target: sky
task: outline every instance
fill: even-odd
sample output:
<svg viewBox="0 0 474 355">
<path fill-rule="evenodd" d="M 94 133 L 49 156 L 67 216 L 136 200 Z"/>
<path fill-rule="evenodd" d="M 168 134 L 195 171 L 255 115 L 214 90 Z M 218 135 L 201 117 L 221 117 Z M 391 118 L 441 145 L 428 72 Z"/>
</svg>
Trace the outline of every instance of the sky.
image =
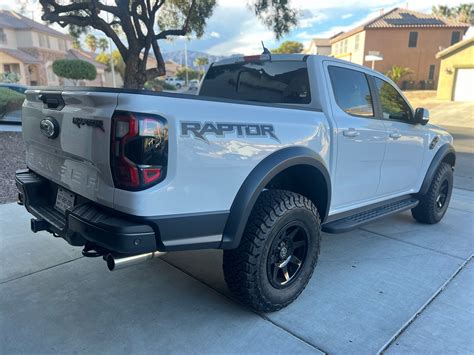
<svg viewBox="0 0 474 355">
<path fill-rule="evenodd" d="M 215 55 L 248 54 L 257 54 L 261 52 L 261 45 L 259 41 L 263 41 L 268 49 L 276 48 L 282 42 L 286 40 L 293 40 L 308 44 L 313 37 L 328 37 L 341 31 L 345 31 L 357 26 L 377 16 L 383 11 L 387 12 L 396 6 L 429 13 L 433 5 L 443 5 L 454 6 L 470 1 L 446 0 L 439 1 L 433 0 L 416 0 L 402 2 L 391 0 L 363 1 L 349 0 L 331 0 L 327 1 L 309 0 L 290 0 L 292 5 L 299 11 L 299 22 L 296 28 L 283 37 L 280 41 L 276 41 L 272 31 L 265 27 L 246 4 L 251 3 L 252 0 L 243 1 L 235 0 L 217 0 L 218 4 L 207 24 L 205 35 L 199 39 L 193 38 L 189 40 L 183 39 L 175 39 L 171 41 L 161 41 L 162 50 L 163 52 L 183 49 L 185 40 L 189 50 L 205 52 Z M 0 8 L 7 8 L 15 10 L 18 3 L 5 0 L 0 0 Z M 29 0 L 31 10 L 37 7 L 33 5 L 38 0 Z"/>
</svg>

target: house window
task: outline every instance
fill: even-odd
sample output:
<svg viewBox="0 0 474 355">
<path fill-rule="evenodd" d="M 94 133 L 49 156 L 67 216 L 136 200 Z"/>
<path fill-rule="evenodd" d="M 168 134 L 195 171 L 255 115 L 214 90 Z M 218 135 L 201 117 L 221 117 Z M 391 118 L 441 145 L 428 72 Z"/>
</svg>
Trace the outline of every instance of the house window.
<svg viewBox="0 0 474 355">
<path fill-rule="evenodd" d="M 452 45 L 459 42 L 460 40 L 461 35 L 459 31 L 454 31 L 453 33 L 452 31 L 451 41 L 451 45 Z"/>
<path fill-rule="evenodd" d="M 3 28 L 0 28 L 0 43 L 2 43 L 6 44 L 7 42 L 7 38 Z"/>
<path fill-rule="evenodd" d="M 348 39 L 344 40 L 344 53 L 347 53 L 348 51 L 348 40 L 346 40 Z"/>
<path fill-rule="evenodd" d="M 435 65 L 430 65 L 429 69 L 429 73 L 428 80 L 434 80 L 435 69 Z"/>
<path fill-rule="evenodd" d="M 11 64 L 4 64 L 3 67 L 3 71 L 7 73 L 15 73 L 20 74 L 20 67 L 18 63 L 13 63 Z"/>
<path fill-rule="evenodd" d="M 413 48 L 417 47 L 418 32 L 410 32 L 409 35 L 409 41 L 408 46 L 409 48 Z"/>
<path fill-rule="evenodd" d="M 358 33 L 355 37 L 354 49 L 356 52 L 359 48 L 359 39 L 360 35 Z"/>
<path fill-rule="evenodd" d="M 45 48 L 50 48 L 50 41 L 48 36 L 43 34 L 38 34 L 40 47 Z"/>
</svg>

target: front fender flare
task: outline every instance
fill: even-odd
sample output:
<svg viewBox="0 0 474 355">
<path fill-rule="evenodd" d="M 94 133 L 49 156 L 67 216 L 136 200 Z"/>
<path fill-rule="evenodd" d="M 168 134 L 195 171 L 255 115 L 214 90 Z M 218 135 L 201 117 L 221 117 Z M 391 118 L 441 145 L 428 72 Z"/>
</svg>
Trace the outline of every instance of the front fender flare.
<svg viewBox="0 0 474 355">
<path fill-rule="evenodd" d="M 445 159 L 448 155 L 452 154 L 454 159 L 453 162 L 453 168 L 455 161 L 455 152 L 456 154 L 454 147 L 450 143 L 446 143 L 438 149 L 429 167 L 419 192 L 420 196 L 426 194 L 429 188 L 439 166 Z"/>
<path fill-rule="evenodd" d="M 221 245 L 221 249 L 232 249 L 238 246 L 242 237 L 247 221 L 258 197 L 267 184 L 278 174 L 288 168 L 298 165 L 308 165 L 314 167 L 320 171 L 323 176 L 326 183 L 327 191 L 327 205 L 325 211 L 325 215 L 321 216 L 322 222 L 326 219 L 329 209 L 331 198 L 331 188 L 330 175 L 322 158 L 311 149 L 304 147 L 287 147 L 271 154 L 262 160 L 251 172 L 244 181 L 237 194 L 232 204 L 228 218 L 225 227 Z"/>
</svg>

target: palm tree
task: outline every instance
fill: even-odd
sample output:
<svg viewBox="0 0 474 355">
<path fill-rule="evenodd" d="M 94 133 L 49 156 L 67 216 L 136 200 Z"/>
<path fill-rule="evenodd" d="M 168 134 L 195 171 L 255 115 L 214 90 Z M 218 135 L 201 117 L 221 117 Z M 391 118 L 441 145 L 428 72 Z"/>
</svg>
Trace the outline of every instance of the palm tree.
<svg viewBox="0 0 474 355">
<path fill-rule="evenodd" d="M 432 7 L 432 13 L 435 15 L 446 18 L 469 24 L 474 25 L 474 4 L 470 3 L 465 3 L 467 4 L 462 4 L 456 7 L 450 7 L 441 5 Z"/>
<path fill-rule="evenodd" d="M 86 46 L 88 47 L 91 52 L 95 52 L 97 48 L 97 38 L 92 34 L 88 34 L 85 39 Z"/>
<path fill-rule="evenodd" d="M 194 64 L 200 68 L 200 74 L 203 75 L 204 71 L 204 66 L 208 65 L 209 63 L 209 61 L 207 57 L 197 57 Z"/>
<path fill-rule="evenodd" d="M 410 68 L 397 66 L 392 66 L 392 67 L 386 74 L 391 80 L 397 84 L 399 84 L 400 80 L 404 77 L 408 75 L 413 73 L 413 72 Z"/>
<path fill-rule="evenodd" d="M 459 5 L 456 9 L 456 19 L 461 22 L 471 24 L 469 25 L 474 25 L 474 4 L 472 3 L 470 4 L 463 4 Z"/>
<path fill-rule="evenodd" d="M 441 5 L 437 6 L 432 6 L 432 13 L 437 16 L 448 18 L 450 18 L 452 15 L 451 8 L 447 6 Z"/>
<path fill-rule="evenodd" d="M 108 48 L 108 40 L 105 38 L 103 37 L 98 40 L 97 46 L 100 48 L 101 52 L 105 52 Z"/>
</svg>

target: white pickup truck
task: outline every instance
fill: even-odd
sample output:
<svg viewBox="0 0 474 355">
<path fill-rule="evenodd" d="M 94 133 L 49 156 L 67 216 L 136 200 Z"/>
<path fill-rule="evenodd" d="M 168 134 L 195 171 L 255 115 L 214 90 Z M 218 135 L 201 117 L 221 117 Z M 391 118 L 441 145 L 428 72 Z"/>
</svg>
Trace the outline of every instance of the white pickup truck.
<svg viewBox="0 0 474 355">
<path fill-rule="evenodd" d="M 164 79 L 167 84 L 173 85 L 176 89 L 180 89 L 185 86 L 185 81 L 177 78 L 175 77 L 168 77 Z"/>
<path fill-rule="evenodd" d="M 452 191 L 455 156 L 452 137 L 443 130 L 428 123 L 428 111 L 422 108 L 413 109 L 395 84 L 381 74 L 364 67 L 328 57 L 300 55 L 261 55 L 223 60 L 213 64 L 207 72 L 197 96 L 108 89 L 80 88 L 40 88 L 27 91 L 23 111 L 23 136 L 26 144 L 28 169 L 16 173 L 20 201 L 34 217 L 31 222 L 33 232 L 46 230 L 76 246 L 84 246 L 84 256 L 103 256 L 111 271 L 173 251 L 197 249 L 223 249 L 223 269 L 228 286 L 243 303 L 262 311 L 278 310 L 295 300 L 309 281 L 318 258 L 322 231 L 333 233 L 345 232 L 384 216 L 410 209 L 417 222 L 433 224 L 439 222 L 447 210 Z"/>
</svg>

